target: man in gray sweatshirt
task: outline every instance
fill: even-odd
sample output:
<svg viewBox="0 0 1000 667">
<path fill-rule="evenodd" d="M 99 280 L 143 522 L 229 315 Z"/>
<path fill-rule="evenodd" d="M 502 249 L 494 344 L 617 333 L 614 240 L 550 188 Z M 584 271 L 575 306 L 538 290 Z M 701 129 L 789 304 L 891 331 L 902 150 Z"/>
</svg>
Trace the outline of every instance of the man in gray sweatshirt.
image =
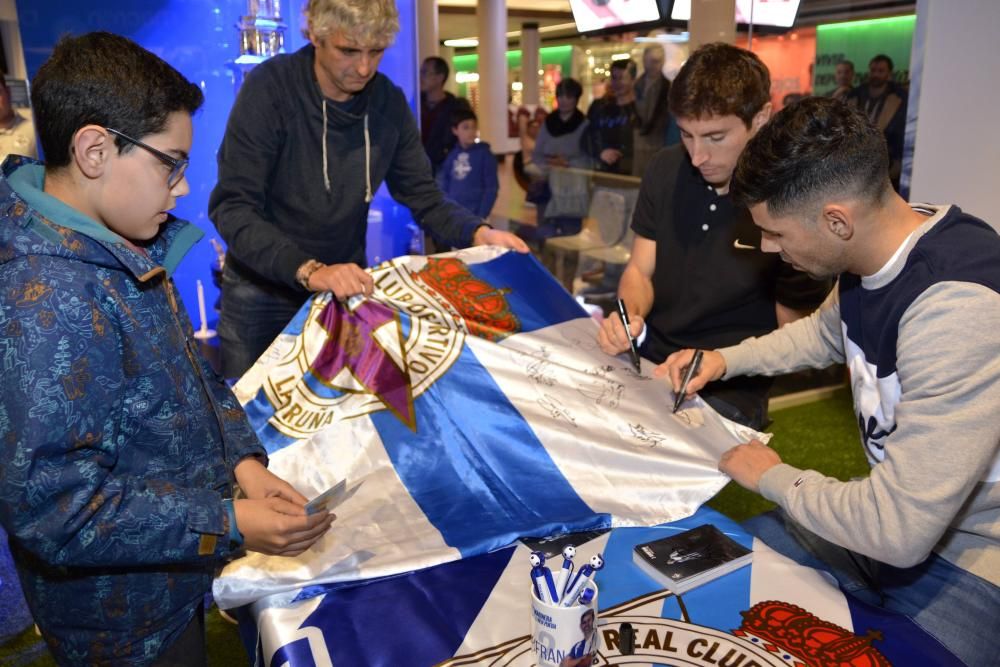
<svg viewBox="0 0 1000 667">
<path fill-rule="evenodd" d="M 733 190 L 748 206 L 762 234 L 762 251 L 780 253 L 783 260 L 815 277 L 838 276 L 840 283 L 817 312 L 770 334 L 705 354 L 699 373 L 687 387 L 690 394 L 716 379 L 749 374 L 772 375 L 844 361 L 848 367 L 862 443 L 872 468 L 868 477 L 845 482 L 783 463 L 776 452 L 755 440 L 724 453 L 718 466 L 741 485 L 779 504 L 780 510 L 749 520 L 746 527 L 773 547 L 800 562 L 824 568 L 836 576 L 844 590 L 862 600 L 907 615 L 969 665 L 995 664 L 1000 626 L 1000 240 L 993 228 L 953 206 L 909 205 L 893 191 L 888 178 L 888 156 L 883 135 L 862 113 L 832 98 L 809 98 L 782 111 L 750 141 L 734 173 Z M 684 349 L 670 356 L 656 372 L 677 387 L 693 351 Z"/>
</svg>

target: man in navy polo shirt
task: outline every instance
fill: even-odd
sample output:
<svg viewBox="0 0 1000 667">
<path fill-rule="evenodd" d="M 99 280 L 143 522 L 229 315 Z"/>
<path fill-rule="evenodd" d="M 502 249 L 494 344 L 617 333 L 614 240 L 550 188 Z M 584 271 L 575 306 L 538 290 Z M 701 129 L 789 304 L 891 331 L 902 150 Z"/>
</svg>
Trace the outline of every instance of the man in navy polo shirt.
<svg viewBox="0 0 1000 667">
<path fill-rule="evenodd" d="M 634 337 L 646 329 L 641 355 L 659 364 L 671 353 L 686 347 L 720 347 L 768 332 L 820 305 L 830 283 L 813 281 L 758 250 L 760 237 L 746 208 L 733 203 L 729 195 L 730 180 L 738 158 L 750 138 L 765 124 L 771 114 L 769 71 L 755 54 L 727 44 L 717 43 L 701 46 L 684 65 L 669 88 L 670 108 L 681 131 L 682 145 L 659 151 L 645 172 L 632 224 L 636 234 L 630 259 L 619 284 L 618 295 L 624 300 Z M 708 389 L 700 395 L 724 416 L 759 429 L 767 423 L 768 378 L 741 378 Z M 630 345 L 620 318 L 614 314 L 604 321 L 597 341 L 607 354 L 621 354 Z"/>
</svg>

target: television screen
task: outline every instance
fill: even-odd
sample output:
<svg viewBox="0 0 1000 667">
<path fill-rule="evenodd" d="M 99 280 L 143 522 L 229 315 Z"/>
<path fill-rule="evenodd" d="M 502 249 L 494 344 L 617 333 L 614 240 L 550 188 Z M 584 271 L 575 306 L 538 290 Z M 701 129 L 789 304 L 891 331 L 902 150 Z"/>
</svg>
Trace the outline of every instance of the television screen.
<svg viewBox="0 0 1000 667">
<path fill-rule="evenodd" d="M 609 29 L 617 27 L 656 21 L 660 19 L 660 14 L 657 0 L 570 0 L 571 8 L 578 31 L 582 33 Z"/>
<path fill-rule="evenodd" d="M 799 4 L 799 0 L 736 0 L 736 23 L 742 25 L 749 25 L 751 18 L 751 8 L 754 26 L 769 26 L 785 28 L 790 28 L 794 22 Z M 672 9 L 670 17 L 672 20 L 689 21 L 691 12 L 691 0 L 675 0 Z"/>
</svg>

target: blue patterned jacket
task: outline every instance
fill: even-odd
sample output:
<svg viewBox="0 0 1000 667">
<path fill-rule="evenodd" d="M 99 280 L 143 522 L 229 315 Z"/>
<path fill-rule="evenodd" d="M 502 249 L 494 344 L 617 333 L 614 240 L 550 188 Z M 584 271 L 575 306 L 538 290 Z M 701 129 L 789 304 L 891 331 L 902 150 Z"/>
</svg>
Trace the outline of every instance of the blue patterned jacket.
<svg viewBox="0 0 1000 667">
<path fill-rule="evenodd" d="M 63 664 L 141 665 L 150 663 L 185 628 L 210 586 L 215 569 L 230 555 L 229 519 L 222 500 L 232 495 L 234 465 L 248 455 L 266 455 L 231 391 L 199 355 L 191 340 L 192 328 L 169 275 L 202 233 L 194 226 L 172 217 L 140 252 L 111 231 L 43 192 L 44 170 L 41 164 L 14 156 L 3 163 L 0 187 L 0 521 L 8 534 L 27 600 L 56 658 Z"/>
</svg>

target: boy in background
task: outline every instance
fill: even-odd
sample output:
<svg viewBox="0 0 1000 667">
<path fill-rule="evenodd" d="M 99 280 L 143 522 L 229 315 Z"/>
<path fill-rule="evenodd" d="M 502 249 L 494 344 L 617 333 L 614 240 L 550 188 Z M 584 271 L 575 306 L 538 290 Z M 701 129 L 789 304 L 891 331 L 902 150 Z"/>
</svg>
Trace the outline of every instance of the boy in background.
<svg viewBox="0 0 1000 667">
<path fill-rule="evenodd" d="M 229 389 L 199 356 L 192 342 L 192 327 L 170 276 L 183 256 L 201 236 L 199 229 L 167 213 L 190 190 L 185 175 L 192 138 L 192 115 L 204 101 L 200 89 L 158 57 L 125 38 L 107 32 L 62 39 L 33 81 L 32 100 L 46 165 L 19 156 L 7 159 L 0 175 L 0 325 L 4 333 L 4 371 L 0 377 L 0 515 L 33 617 L 57 662 L 68 665 L 205 665 L 203 602 L 217 567 L 243 548 L 293 557 L 307 549 L 330 527 L 331 514 L 306 515 L 304 497 L 266 469 L 266 454 Z M 241 487 L 246 499 L 233 500 L 234 482 Z"/>
<path fill-rule="evenodd" d="M 498 188 L 497 163 L 488 143 L 477 141 L 478 131 L 477 117 L 471 110 L 459 109 L 452 115 L 452 131 L 458 141 L 443 163 L 437 177 L 439 186 L 446 196 L 481 218 L 487 219 L 497 198 Z"/>
</svg>

